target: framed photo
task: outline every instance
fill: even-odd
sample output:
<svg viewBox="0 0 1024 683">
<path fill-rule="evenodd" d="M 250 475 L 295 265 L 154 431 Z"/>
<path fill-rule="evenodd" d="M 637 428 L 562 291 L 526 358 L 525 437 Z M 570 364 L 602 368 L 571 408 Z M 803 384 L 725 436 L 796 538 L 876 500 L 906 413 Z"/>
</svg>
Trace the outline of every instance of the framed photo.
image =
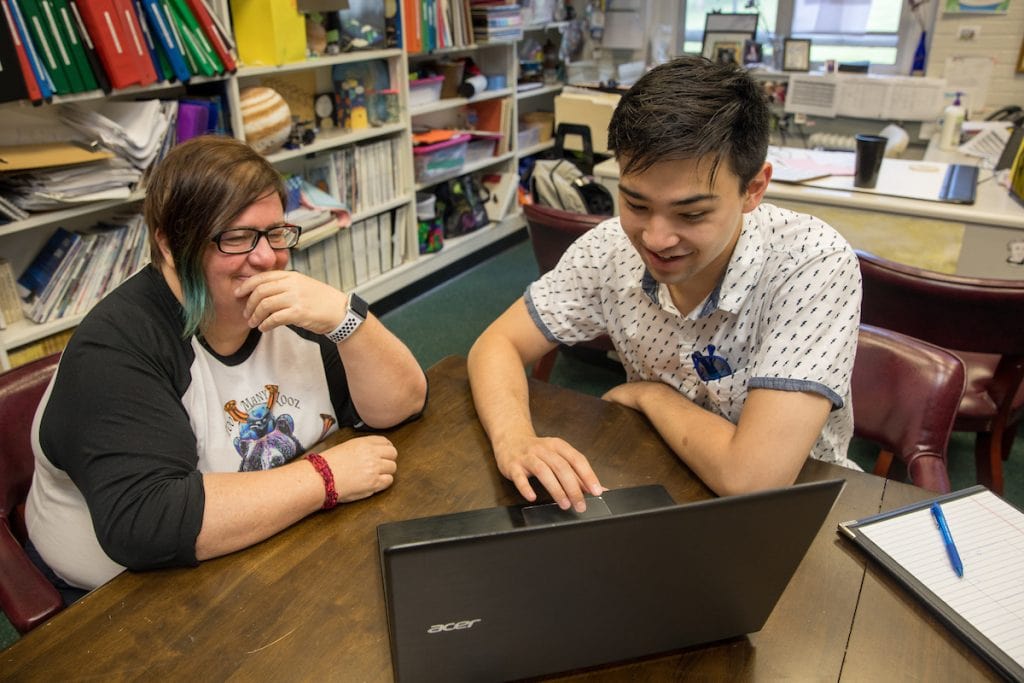
<svg viewBox="0 0 1024 683">
<path fill-rule="evenodd" d="M 784 40 L 783 61 L 783 71 L 809 71 L 810 67 L 810 56 L 811 40 L 807 39 L 797 39 L 787 38 Z"/>
<path fill-rule="evenodd" d="M 713 57 L 711 59 L 717 63 L 726 64 L 740 64 L 740 57 L 741 43 L 733 41 L 716 41 L 712 49 Z"/>
<path fill-rule="evenodd" d="M 1024 73 L 1024 41 L 1023 39 L 1016 66 L 1016 73 Z"/>
<path fill-rule="evenodd" d="M 744 32 L 740 33 L 734 32 L 705 32 L 702 53 L 703 56 L 713 61 L 717 61 L 717 53 L 715 47 L 718 43 L 725 44 L 733 44 L 737 46 L 736 53 L 736 63 L 741 63 L 740 58 L 740 49 L 744 44 L 744 42 L 751 39 L 751 34 Z"/>
<path fill-rule="evenodd" d="M 705 34 L 722 32 L 733 33 L 746 33 L 750 39 L 755 37 L 759 17 L 759 13 L 733 13 L 711 12 L 706 14 Z"/>
<path fill-rule="evenodd" d="M 762 44 L 753 40 L 748 40 L 744 42 L 742 60 L 743 65 L 759 64 L 763 62 L 763 48 Z"/>
</svg>

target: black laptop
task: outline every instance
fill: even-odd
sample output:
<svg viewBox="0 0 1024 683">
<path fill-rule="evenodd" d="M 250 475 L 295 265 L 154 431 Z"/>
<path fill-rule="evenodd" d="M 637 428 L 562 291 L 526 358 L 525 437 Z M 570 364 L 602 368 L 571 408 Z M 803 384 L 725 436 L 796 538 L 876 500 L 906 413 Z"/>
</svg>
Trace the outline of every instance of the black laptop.
<svg viewBox="0 0 1024 683">
<path fill-rule="evenodd" d="M 677 506 L 662 486 L 648 486 L 607 491 L 601 498 L 587 498 L 587 513 L 563 512 L 552 504 L 487 509 L 383 524 L 377 528 L 394 672 L 398 681 L 502 681 L 571 670 L 659 653 L 747 634 L 761 629 L 843 488 L 843 480 L 833 480 Z"/>
</svg>

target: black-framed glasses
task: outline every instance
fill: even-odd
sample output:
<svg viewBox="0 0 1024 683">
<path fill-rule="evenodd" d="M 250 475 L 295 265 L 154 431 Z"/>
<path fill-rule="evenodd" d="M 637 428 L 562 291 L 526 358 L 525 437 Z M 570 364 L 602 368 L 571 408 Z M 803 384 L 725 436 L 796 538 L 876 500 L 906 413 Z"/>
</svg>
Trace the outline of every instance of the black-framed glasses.
<svg viewBox="0 0 1024 683">
<path fill-rule="evenodd" d="M 272 249 L 277 250 L 289 249 L 297 245 L 302 230 L 300 226 L 289 224 L 283 224 L 262 230 L 250 227 L 235 227 L 224 230 L 212 237 L 211 241 L 217 244 L 219 250 L 226 254 L 243 254 L 253 251 L 256 247 L 260 238 L 265 237 Z"/>
</svg>

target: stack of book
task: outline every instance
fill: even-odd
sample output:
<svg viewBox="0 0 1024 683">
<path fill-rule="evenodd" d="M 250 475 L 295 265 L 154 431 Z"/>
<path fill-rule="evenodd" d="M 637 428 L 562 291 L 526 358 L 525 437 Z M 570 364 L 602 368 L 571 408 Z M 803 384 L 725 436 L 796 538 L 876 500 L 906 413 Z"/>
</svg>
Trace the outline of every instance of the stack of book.
<svg viewBox="0 0 1024 683">
<path fill-rule="evenodd" d="M 470 5 L 471 0 L 402 0 L 401 6 L 404 28 L 402 35 L 403 45 L 408 52 L 413 54 L 436 49 L 466 47 L 472 45 L 474 36 Z"/>
<path fill-rule="evenodd" d="M 48 336 L 31 343 L 12 349 L 8 351 L 8 359 L 12 368 L 26 364 L 34 360 L 48 356 L 52 354 L 62 352 L 65 348 L 74 332 L 74 327 Z"/>
<path fill-rule="evenodd" d="M 520 6 L 515 4 L 497 4 L 490 2 L 474 3 L 471 9 L 474 39 L 478 43 L 486 43 L 521 40 L 523 36 L 521 10 Z"/>
<path fill-rule="evenodd" d="M 141 179 L 141 171 L 122 159 L 114 158 L 72 166 L 52 167 L 5 174 L 0 178 L 0 187 L 9 201 L 24 211 L 44 211 L 75 206 L 85 202 L 107 199 L 129 199 L 132 187 Z"/>
<path fill-rule="evenodd" d="M 0 16 L 0 59 L 11 57 L 12 68 L 0 69 L 0 101 L 28 99 L 37 104 L 51 99 L 53 95 L 62 95 L 99 90 L 106 92 L 135 85 L 148 85 L 161 82 L 187 82 L 194 76 L 213 76 L 236 70 L 236 58 L 230 33 L 206 0 L 0 0 L 4 10 Z"/>
<path fill-rule="evenodd" d="M 297 271 L 346 291 L 373 279 L 401 264 L 406 256 L 406 227 L 408 206 L 402 206 L 359 221 L 305 247 L 292 250 L 291 267 Z"/>
<path fill-rule="evenodd" d="M 10 263 L 6 259 L 0 258 L 0 329 L 5 329 L 7 325 L 17 322 L 24 317 L 17 289 L 17 284 Z"/>
<path fill-rule="evenodd" d="M 145 225 L 141 214 L 134 213 L 97 224 L 92 230 L 80 233 L 58 228 L 17 280 L 18 293 L 27 317 L 37 323 L 49 322 L 63 317 L 84 314 L 106 294 L 148 262 L 149 251 Z"/>
</svg>

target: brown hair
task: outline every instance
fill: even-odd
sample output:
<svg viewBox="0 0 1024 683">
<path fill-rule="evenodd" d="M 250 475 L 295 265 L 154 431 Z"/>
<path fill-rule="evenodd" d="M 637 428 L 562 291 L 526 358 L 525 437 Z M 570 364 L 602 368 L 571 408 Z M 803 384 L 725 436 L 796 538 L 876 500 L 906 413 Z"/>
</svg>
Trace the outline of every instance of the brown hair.
<svg viewBox="0 0 1024 683">
<path fill-rule="evenodd" d="M 163 266 L 164 256 L 155 237 L 158 232 L 165 238 L 182 287 L 186 337 L 195 334 L 210 313 L 210 300 L 202 270 L 203 258 L 212 236 L 226 227 L 250 205 L 268 194 L 276 193 L 286 206 L 286 193 L 282 177 L 267 160 L 245 143 L 231 137 L 210 135 L 194 138 L 173 148 L 149 174 L 143 210 L 149 233 L 151 260 L 155 267 Z"/>
</svg>

